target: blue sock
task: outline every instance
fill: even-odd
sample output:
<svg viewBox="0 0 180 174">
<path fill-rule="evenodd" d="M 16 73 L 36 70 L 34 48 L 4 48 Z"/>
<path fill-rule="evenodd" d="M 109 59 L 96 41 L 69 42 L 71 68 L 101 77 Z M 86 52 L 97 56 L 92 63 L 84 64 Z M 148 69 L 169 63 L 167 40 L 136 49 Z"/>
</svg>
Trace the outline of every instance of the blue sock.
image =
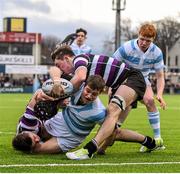
<svg viewBox="0 0 180 174">
<path fill-rule="evenodd" d="M 149 122 L 153 130 L 154 136 L 154 138 L 160 138 L 161 137 L 160 126 L 160 115 L 159 111 L 155 111 L 157 112 L 148 112 L 148 116 Z"/>
</svg>

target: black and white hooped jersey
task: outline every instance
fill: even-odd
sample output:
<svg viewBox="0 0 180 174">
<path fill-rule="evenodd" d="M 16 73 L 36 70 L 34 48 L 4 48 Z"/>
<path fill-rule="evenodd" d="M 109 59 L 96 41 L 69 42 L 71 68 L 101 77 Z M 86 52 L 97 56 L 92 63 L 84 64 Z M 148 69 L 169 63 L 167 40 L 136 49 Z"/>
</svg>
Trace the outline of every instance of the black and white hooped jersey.
<svg viewBox="0 0 180 174">
<path fill-rule="evenodd" d="M 99 75 L 103 78 L 105 82 L 107 87 L 110 87 L 115 88 L 121 84 L 128 76 L 129 69 L 128 65 L 111 57 L 101 55 L 83 54 L 78 56 L 76 56 L 73 60 L 73 64 L 75 72 L 78 68 L 83 66 L 87 68 L 88 72 L 87 73 L 87 77 L 90 75 Z"/>
</svg>

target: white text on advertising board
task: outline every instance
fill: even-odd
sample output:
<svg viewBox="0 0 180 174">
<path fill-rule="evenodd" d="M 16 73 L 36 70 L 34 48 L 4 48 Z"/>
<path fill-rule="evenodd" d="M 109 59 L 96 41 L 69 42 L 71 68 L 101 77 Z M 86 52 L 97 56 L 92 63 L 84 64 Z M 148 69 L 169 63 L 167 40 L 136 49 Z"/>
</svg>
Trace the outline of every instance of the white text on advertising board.
<svg viewBox="0 0 180 174">
<path fill-rule="evenodd" d="M 23 55 L 0 55 L 0 64 L 34 64 L 34 56 L 25 55 L 21 56 Z"/>
</svg>

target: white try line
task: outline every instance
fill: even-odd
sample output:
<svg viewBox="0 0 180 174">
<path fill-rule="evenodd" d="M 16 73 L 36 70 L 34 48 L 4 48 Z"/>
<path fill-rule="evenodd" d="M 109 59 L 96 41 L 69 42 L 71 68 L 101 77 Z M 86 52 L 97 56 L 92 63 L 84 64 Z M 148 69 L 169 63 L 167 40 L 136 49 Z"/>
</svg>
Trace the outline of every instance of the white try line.
<svg viewBox="0 0 180 174">
<path fill-rule="evenodd" d="M 9 109 L 7 110 L 12 109 L 20 109 L 24 108 L 25 110 L 25 106 L 17 106 L 19 107 L 15 106 L 0 106 L 0 109 Z"/>
<path fill-rule="evenodd" d="M 80 166 L 84 167 L 89 166 L 119 166 L 136 165 L 163 165 L 167 164 L 169 165 L 180 164 L 180 162 L 176 161 L 178 162 L 147 162 L 131 163 L 90 163 L 92 164 L 88 163 L 86 163 L 82 164 L 84 163 L 75 164 L 71 163 L 73 164 L 56 164 L 58 163 L 54 164 L 18 164 L 4 165 L 0 165 L 0 168 L 6 168 L 23 167 L 65 167 L 70 166 L 68 167 L 75 166 Z"/>
<path fill-rule="evenodd" d="M 11 135 L 15 135 L 17 133 L 15 132 L 1 132 L 0 130 L 0 134 Z"/>
</svg>

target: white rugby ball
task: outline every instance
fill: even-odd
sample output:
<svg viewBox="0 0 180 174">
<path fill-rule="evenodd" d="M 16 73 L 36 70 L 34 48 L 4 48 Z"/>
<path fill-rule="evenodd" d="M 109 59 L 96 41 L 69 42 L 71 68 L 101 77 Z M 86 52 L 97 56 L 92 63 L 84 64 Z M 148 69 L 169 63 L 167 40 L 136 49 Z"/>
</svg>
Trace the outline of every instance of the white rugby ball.
<svg viewBox="0 0 180 174">
<path fill-rule="evenodd" d="M 63 99 L 68 97 L 71 96 L 71 95 L 73 91 L 73 86 L 71 82 L 63 78 L 60 78 L 60 82 L 59 82 L 62 87 L 64 91 L 64 95 L 63 93 L 61 96 L 60 95 L 58 99 Z M 49 79 L 45 81 L 42 85 L 42 89 L 44 93 L 50 96 L 51 96 L 51 91 L 53 87 L 54 83 L 52 79 Z"/>
</svg>

